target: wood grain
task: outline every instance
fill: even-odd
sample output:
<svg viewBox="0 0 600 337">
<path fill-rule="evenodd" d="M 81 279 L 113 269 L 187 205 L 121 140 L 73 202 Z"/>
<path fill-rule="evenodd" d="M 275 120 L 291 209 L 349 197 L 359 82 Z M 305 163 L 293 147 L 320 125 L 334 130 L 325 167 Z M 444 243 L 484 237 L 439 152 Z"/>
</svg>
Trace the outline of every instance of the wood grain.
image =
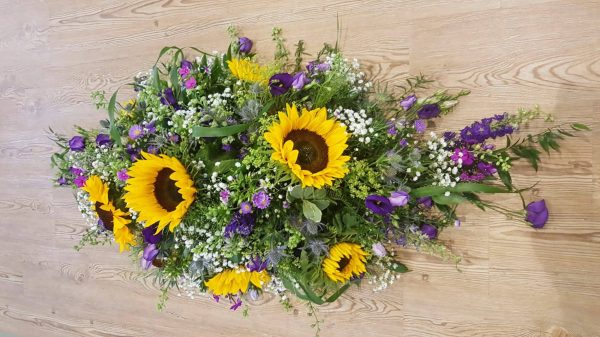
<svg viewBox="0 0 600 337">
<path fill-rule="evenodd" d="M 25 336 L 312 336 L 307 309 L 301 305 L 286 313 L 273 297 L 252 305 L 249 319 L 205 298 L 191 300 L 172 293 L 165 312 L 156 311 L 158 287 L 141 275 L 126 255 L 120 255 L 114 246 L 84 248 L 80 253 L 72 249 L 85 229 L 70 192 L 52 187 L 49 157 L 55 149 L 43 131 L 50 125 L 59 132 L 70 133 L 73 124 L 92 127 L 105 115 L 95 110 L 88 95 L 93 89 L 116 90 L 139 71 L 149 68 L 164 45 L 195 46 L 208 51 L 222 49 L 227 43 L 225 28 L 234 23 L 255 41 L 264 59 L 271 55 L 270 31 L 273 26 L 282 27 L 290 44 L 304 38 L 313 54 L 323 42 L 336 40 L 336 16 L 342 22 L 341 43 L 347 55 L 361 59 L 368 72 L 378 80 L 394 84 L 409 74 L 427 73 L 440 82 L 439 86 L 472 90 L 451 117 L 437 123 L 438 128 L 456 129 L 484 116 L 538 104 L 561 122 L 580 121 L 594 126 L 593 132 L 565 143 L 560 154 L 546 158 L 537 174 L 522 165 L 516 166 L 514 180 L 523 185 L 540 180 L 530 198 L 546 198 L 552 213 L 546 229 L 536 231 L 491 213 L 483 213 L 472 207 L 462 207 L 463 227 L 446 231 L 442 237 L 463 259 L 460 268 L 410 250 L 399 250 L 399 256 L 412 270 L 385 292 L 373 293 L 368 286 L 351 290 L 337 302 L 320 308 L 324 336 L 600 336 L 600 104 L 600 5 L 599 1 L 497 0 L 429 1 L 275 1 L 115 0 L 0 0 L 0 225 L 3 231 L 0 247 L 0 331 Z M 496 199 L 516 207 L 520 201 Z M 542 124 L 532 124 L 531 131 L 543 128 Z"/>
</svg>

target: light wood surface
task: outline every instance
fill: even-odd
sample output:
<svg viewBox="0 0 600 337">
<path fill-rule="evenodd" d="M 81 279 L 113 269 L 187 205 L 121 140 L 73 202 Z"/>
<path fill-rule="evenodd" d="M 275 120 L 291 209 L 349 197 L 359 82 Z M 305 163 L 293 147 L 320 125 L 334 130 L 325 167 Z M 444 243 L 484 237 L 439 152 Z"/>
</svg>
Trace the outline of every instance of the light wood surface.
<svg viewBox="0 0 600 337">
<path fill-rule="evenodd" d="M 167 45 L 194 46 L 210 51 L 227 46 L 226 27 L 233 23 L 255 41 L 263 56 L 271 55 L 270 27 L 281 25 L 290 44 L 304 38 L 313 52 L 325 41 L 335 41 L 337 15 L 342 23 L 342 44 L 348 56 L 359 58 L 377 79 L 394 82 L 409 74 L 428 73 L 443 86 L 473 90 L 451 117 L 438 124 L 442 127 L 456 129 L 485 116 L 539 103 L 544 110 L 554 113 L 558 122 L 580 121 L 594 126 L 594 132 L 565 142 L 561 153 L 544 159 L 538 174 L 522 165 L 515 168 L 515 181 L 524 185 L 540 180 L 530 199 L 546 198 L 552 217 L 545 229 L 536 231 L 498 215 L 463 207 L 463 227 L 448 230 L 441 236 L 464 260 L 458 272 L 454 265 L 404 249 L 399 255 L 412 270 L 386 291 L 374 294 L 368 286 L 350 291 L 336 303 L 321 308 L 322 336 L 600 336 L 600 93 L 600 1 L 489 0 L 449 1 L 308 1 L 80 0 L 0 0 L 0 301 L 0 332 L 23 336 L 311 336 L 313 332 L 305 306 L 288 313 L 273 299 L 251 308 L 249 319 L 205 298 L 192 300 L 172 294 L 164 312 L 156 311 L 158 288 L 139 274 L 127 256 L 118 254 L 116 247 L 93 247 L 77 252 L 72 248 L 86 229 L 69 190 L 52 188 L 49 157 L 55 149 L 43 132 L 49 125 L 63 133 L 72 133 L 72 124 L 93 127 L 104 115 L 93 107 L 88 93 L 101 88 L 111 92 L 129 81 L 138 71 L 151 67 L 160 48 Z M 508 205 L 518 207 L 518 199 L 503 200 Z"/>
</svg>

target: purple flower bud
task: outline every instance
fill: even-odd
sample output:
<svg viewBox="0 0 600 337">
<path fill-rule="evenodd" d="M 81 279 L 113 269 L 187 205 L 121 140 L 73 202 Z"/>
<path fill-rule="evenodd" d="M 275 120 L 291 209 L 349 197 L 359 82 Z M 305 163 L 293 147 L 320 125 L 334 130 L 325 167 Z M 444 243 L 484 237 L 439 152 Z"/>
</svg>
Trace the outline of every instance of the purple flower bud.
<svg viewBox="0 0 600 337">
<path fill-rule="evenodd" d="M 418 110 L 417 115 L 418 115 L 420 119 L 429 119 L 434 118 L 439 116 L 441 112 L 441 110 L 438 104 L 428 104 L 424 105 Z"/>
<path fill-rule="evenodd" d="M 477 165 L 479 171 L 486 176 L 491 176 L 497 172 L 496 168 L 491 164 L 483 162 L 479 162 Z"/>
<path fill-rule="evenodd" d="M 310 83 L 310 79 L 307 77 L 305 72 L 298 72 L 294 75 L 292 85 L 296 90 L 301 90 L 306 84 Z"/>
<path fill-rule="evenodd" d="M 61 177 L 56 180 L 56 181 L 58 184 L 62 186 L 67 184 L 67 181 L 65 177 Z"/>
<path fill-rule="evenodd" d="M 405 111 L 410 109 L 414 104 L 417 100 L 416 96 L 414 95 L 410 95 L 402 100 L 400 103 L 400 104 Z"/>
<path fill-rule="evenodd" d="M 526 207 L 527 214 L 526 215 L 526 221 L 530 222 L 533 228 L 539 229 L 544 227 L 549 217 L 548 209 L 546 205 L 545 200 L 541 200 L 529 203 Z"/>
<path fill-rule="evenodd" d="M 430 224 L 424 224 L 420 226 L 420 231 L 430 239 L 435 239 L 437 236 L 438 232 L 437 228 L 433 226 Z"/>
<path fill-rule="evenodd" d="M 110 137 L 108 134 L 98 134 L 96 138 L 96 142 L 97 146 L 101 146 L 105 145 L 110 146 L 111 142 Z"/>
<path fill-rule="evenodd" d="M 239 52 L 245 54 L 249 53 L 251 50 L 253 46 L 253 41 L 246 37 L 242 37 L 240 38 L 239 39 Z"/>
<path fill-rule="evenodd" d="M 399 143 L 400 146 L 404 148 L 405 147 L 408 145 L 408 141 L 405 139 L 401 139 Z"/>
<path fill-rule="evenodd" d="M 155 121 L 151 121 L 145 125 L 145 130 L 147 134 L 152 134 L 156 132 L 155 123 Z"/>
<path fill-rule="evenodd" d="M 382 196 L 376 195 L 370 195 L 366 197 L 365 202 L 366 207 L 374 213 L 385 216 L 389 214 L 393 211 L 393 207 L 390 202 L 388 198 Z"/>
<path fill-rule="evenodd" d="M 424 197 L 420 197 L 417 199 L 417 203 L 424 206 L 424 207 L 429 209 L 430 208 L 433 206 L 433 201 L 431 197 L 430 196 L 426 196 Z"/>
<path fill-rule="evenodd" d="M 279 73 L 274 75 L 269 79 L 270 93 L 274 96 L 278 96 L 286 93 L 290 88 L 293 82 L 293 76 L 287 73 Z"/>
<path fill-rule="evenodd" d="M 80 136 L 73 136 L 69 142 L 70 151 L 81 152 L 84 150 L 85 146 L 85 141 L 84 137 Z"/>
<path fill-rule="evenodd" d="M 122 181 L 126 181 L 129 177 L 127 173 L 127 169 L 124 169 L 117 171 L 117 178 Z"/>
<path fill-rule="evenodd" d="M 427 123 L 423 120 L 421 119 L 419 119 L 414 122 L 414 127 L 417 133 L 424 133 L 427 127 Z"/>
<path fill-rule="evenodd" d="M 174 95 L 172 88 L 165 88 L 162 93 L 162 96 L 160 93 L 159 96 L 161 96 L 160 100 L 163 105 L 168 105 L 173 106 L 174 109 L 177 110 L 179 109 L 179 105 L 177 104 L 177 100 Z"/>
<path fill-rule="evenodd" d="M 171 142 L 176 144 L 179 143 L 180 139 L 179 135 L 175 134 L 168 136 L 169 141 L 171 141 Z"/>
<path fill-rule="evenodd" d="M 400 207 L 405 206 L 408 202 L 410 198 L 408 193 L 404 191 L 396 191 L 398 192 L 393 192 L 391 193 L 391 197 L 389 197 L 389 200 L 392 206 L 396 207 Z"/>
<path fill-rule="evenodd" d="M 181 61 L 181 68 L 192 69 L 193 67 L 193 66 L 192 62 L 189 61 L 184 59 L 184 60 Z"/>
<path fill-rule="evenodd" d="M 375 255 L 379 257 L 383 257 L 387 255 L 387 252 L 385 248 L 382 243 L 378 242 L 379 243 L 374 243 L 372 246 L 372 250 Z"/>
<path fill-rule="evenodd" d="M 153 154 L 157 154 L 159 151 L 159 147 L 155 145 L 150 145 L 147 150 L 148 153 Z"/>
<path fill-rule="evenodd" d="M 319 64 L 317 60 L 313 61 L 312 61 L 307 64 L 307 68 L 308 72 L 314 74 L 320 72 L 324 72 L 330 69 L 330 65 L 327 63 L 320 63 Z"/>
<path fill-rule="evenodd" d="M 83 169 L 75 167 L 70 167 L 69 170 L 70 173 L 76 176 L 80 176 L 83 175 L 84 171 Z"/>
<path fill-rule="evenodd" d="M 141 264 L 142 268 L 146 270 L 151 266 L 153 261 L 157 256 L 159 252 L 159 251 L 155 244 L 148 244 L 144 249 L 143 254 L 141 260 Z"/>
<path fill-rule="evenodd" d="M 225 152 L 229 152 L 232 151 L 232 147 L 231 144 L 224 144 L 223 143 L 222 148 Z"/>
</svg>

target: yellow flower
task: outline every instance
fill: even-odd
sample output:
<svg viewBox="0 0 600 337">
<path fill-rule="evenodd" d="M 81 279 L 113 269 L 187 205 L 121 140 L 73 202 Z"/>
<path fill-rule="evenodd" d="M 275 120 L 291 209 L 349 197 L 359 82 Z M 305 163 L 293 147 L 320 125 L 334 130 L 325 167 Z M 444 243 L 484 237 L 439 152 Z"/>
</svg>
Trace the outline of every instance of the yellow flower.
<svg viewBox="0 0 600 337">
<path fill-rule="evenodd" d="M 127 213 L 115 207 L 112 201 L 109 200 L 109 188 L 107 184 L 102 181 L 100 177 L 93 175 L 88 178 L 82 189 L 89 194 L 88 199 L 93 204 L 94 210 L 106 229 L 113 232 L 116 241 L 120 247 L 120 251 L 129 250 L 129 246 L 135 246 L 136 244 L 134 237 L 127 226 L 131 221 L 128 217 Z"/>
<path fill-rule="evenodd" d="M 335 245 L 330 248 L 329 257 L 325 258 L 322 264 L 322 267 L 327 276 L 332 280 L 338 282 L 345 282 L 352 278 L 352 276 L 359 276 L 367 271 L 365 266 L 367 253 L 357 244 L 343 242 Z"/>
<path fill-rule="evenodd" d="M 303 108 L 300 117 L 296 105 L 286 106 L 287 113 L 279 112 L 279 123 L 273 123 L 264 136 L 273 148 L 272 159 L 288 166 L 296 177 L 300 180 L 303 186 L 312 186 L 320 189 L 325 185 L 331 186 L 334 178 L 343 178 L 348 171 L 345 164 L 351 157 L 342 155 L 347 146 L 348 135 L 343 125 L 332 119 L 327 119 L 327 112 L 325 108 L 319 108 L 309 111 Z"/>
<path fill-rule="evenodd" d="M 138 221 L 144 221 L 147 228 L 157 222 L 159 223 L 156 233 L 160 232 L 168 225 L 171 232 L 178 226 L 193 201 L 197 190 L 193 187 L 193 183 L 185 168 L 178 159 L 164 155 L 157 156 L 142 151 L 143 159 L 136 161 L 128 171 L 129 178 L 125 187 L 124 199 L 128 207 L 138 212 Z"/>
<path fill-rule="evenodd" d="M 241 80 L 249 82 L 257 82 L 262 84 L 266 84 L 268 80 L 267 75 L 268 72 L 266 68 L 262 67 L 256 63 L 246 59 L 236 59 L 238 58 L 227 61 L 228 67 L 231 72 L 233 76 Z"/>
<path fill-rule="evenodd" d="M 250 272 L 243 267 L 239 269 L 227 269 L 217 274 L 207 281 L 205 283 L 208 289 L 216 296 L 237 295 L 239 292 L 244 293 L 248 290 L 250 283 L 256 287 L 262 289 L 262 286 L 270 280 L 270 277 L 265 270 L 258 272 L 254 271 Z"/>
</svg>

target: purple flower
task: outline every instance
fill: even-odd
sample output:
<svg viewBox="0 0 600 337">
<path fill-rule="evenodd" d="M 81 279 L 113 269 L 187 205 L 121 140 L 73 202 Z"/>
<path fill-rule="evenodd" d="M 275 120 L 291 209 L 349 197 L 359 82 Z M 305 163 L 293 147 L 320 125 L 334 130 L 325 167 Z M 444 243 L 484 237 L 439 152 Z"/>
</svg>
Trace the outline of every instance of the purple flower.
<svg viewBox="0 0 600 337">
<path fill-rule="evenodd" d="M 265 258 L 264 262 L 259 256 L 255 256 L 257 257 L 252 258 L 248 264 L 246 266 L 249 272 L 260 272 L 266 269 L 267 267 L 267 261 Z"/>
<path fill-rule="evenodd" d="M 144 239 L 145 242 L 151 244 L 156 244 L 161 241 L 162 237 L 163 236 L 162 231 L 156 234 L 155 235 L 157 228 L 158 230 L 158 224 L 155 224 L 150 226 L 143 229 L 142 232 Z"/>
<path fill-rule="evenodd" d="M 235 212 L 232 217 L 229 224 L 225 227 L 224 234 L 224 238 L 231 238 L 234 234 L 238 234 L 241 236 L 246 237 L 251 234 L 255 223 L 254 218 L 251 214 L 242 214 Z"/>
<path fill-rule="evenodd" d="M 428 104 L 424 105 L 418 110 L 417 115 L 418 115 L 420 119 L 429 119 L 434 118 L 439 116 L 441 112 L 441 110 L 438 104 Z"/>
<path fill-rule="evenodd" d="M 84 150 L 85 146 L 85 141 L 84 137 L 80 136 L 73 136 L 69 142 L 70 151 L 81 152 Z"/>
<path fill-rule="evenodd" d="M 496 168 L 491 164 L 483 162 L 479 162 L 477 165 L 479 171 L 486 176 L 491 176 L 497 172 Z"/>
<path fill-rule="evenodd" d="M 147 148 L 147 152 L 151 154 L 157 154 L 159 151 L 159 147 L 156 145 L 151 145 Z"/>
<path fill-rule="evenodd" d="M 96 138 L 96 142 L 97 146 L 101 146 L 105 145 L 110 146 L 111 142 L 110 137 L 108 134 L 98 134 Z"/>
<path fill-rule="evenodd" d="M 391 136 L 395 136 L 398 134 L 398 130 L 397 129 L 394 121 L 388 121 L 387 124 L 388 128 L 387 130 L 387 134 Z"/>
<path fill-rule="evenodd" d="M 414 122 L 414 127 L 417 133 L 424 133 L 427 127 L 427 125 L 425 121 L 421 119 L 419 119 Z"/>
<path fill-rule="evenodd" d="M 399 143 L 400 146 L 402 147 L 406 147 L 408 145 L 408 141 L 405 139 L 401 139 Z"/>
<path fill-rule="evenodd" d="M 122 181 L 126 181 L 129 177 L 128 172 L 127 174 L 127 169 L 123 169 L 118 171 L 117 172 L 117 178 Z"/>
<path fill-rule="evenodd" d="M 180 139 L 179 135 L 175 134 L 168 136 L 169 141 L 171 141 L 171 142 L 176 144 L 177 143 L 181 140 Z"/>
<path fill-rule="evenodd" d="M 188 68 L 180 68 L 178 71 L 178 72 L 182 78 L 183 78 L 187 77 L 190 73 L 190 69 Z"/>
<path fill-rule="evenodd" d="M 155 244 L 148 244 L 144 249 L 143 254 L 141 260 L 141 265 L 144 270 L 147 270 L 151 266 L 153 261 L 157 256 L 159 252 L 159 251 Z"/>
<path fill-rule="evenodd" d="M 77 176 L 73 181 L 73 182 L 77 187 L 81 188 L 86 185 L 85 184 L 87 180 L 87 177 L 83 176 Z"/>
<path fill-rule="evenodd" d="M 416 96 L 414 95 L 410 95 L 402 100 L 400 103 L 400 104 L 405 111 L 410 109 L 414 104 L 417 100 Z"/>
<path fill-rule="evenodd" d="M 448 142 L 454 140 L 456 136 L 456 134 L 455 132 L 447 131 L 443 133 L 443 136 L 444 140 Z"/>
<path fill-rule="evenodd" d="M 253 46 L 253 41 L 246 37 L 242 37 L 240 38 L 239 39 L 239 52 L 245 54 L 249 53 L 251 50 Z"/>
<path fill-rule="evenodd" d="M 223 204 L 227 204 L 230 196 L 230 192 L 226 189 L 221 191 L 220 190 L 219 197 L 220 195 L 220 200 Z"/>
<path fill-rule="evenodd" d="M 172 88 L 167 88 L 165 89 L 164 89 L 162 94 L 160 100 L 163 105 L 168 105 L 173 106 L 174 109 L 177 110 L 179 109 L 179 104 L 178 106 L 177 101 L 174 95 Z"/>
<path fill-rule="evenodd" d="M 405 206 L 408 202 L 410 198 L 408 193 L 404 191 L 396 191 L 398 192 L 393 192 L 391 193 L 391 197 L 389 197 L 389 201 L 392 206 L 396 207 L 400 207 Z"/>
<path fill-rule="evenodd" d="M 424 206 L 424 207 L 429 209 L 430 208 L 433 206 L 433 201 L 431 197 L 429 196 L 423 196 L 425 197 L 421 197 L 417 198 L 417 203 Z"/>
<path fill-rule="evenodd" d="M 293 76 L 287 73 L 279 73 L 274 75 L 269 79 L 270 93 L 274 96 L 278 96 L 286 93 L 290 88 L 293 82 Z"/>
<path fill-rule="evenodd" d="M 234 311 L 238 309 L 242 304 L 242 302 L 240 298 L 238 297 L 235 301 L 234 299 L 234 304 L 230 307 L 231 308 L 229 309 Z"/>
<path fill-rule="evenodd" d="M 181 61 L 181 68 L 192 69 L 193 67 L 193 66 L 192 62 L 189 61 L 184 59 L 184 60 Z"/>
<path fill-rule="evenodd" d="M 62 186 L 67 184 L 67 181 L 65 177 L 61 177 L 56 180 L 56 181 L 58 184 Z"/>
<path fill-rule="evenodd" d="M 223 143 L 222 148 L 225 152 L 229 152 L 233 149 L 232 148 L 231 144 L 224 144 Z"/>
<path fill-rule="evenodd" d="M 544 227 L 549 217 L 548 209 L 546 205 L 545 200 L 541 200 L 529 203 L 526 207 L 527 214 L 526 215 L 526 221 L 532 224 L 532 227 L 538 229 Z"/>
<path fill-rule="evenodd" d="M 270 199 L 269 195 L 265 192 L 264 191 L 260 191 L 256 193 L 255 193 L 252 198 L 252 202 L 254 206 L 260 209 L 264 209 L 268 207 L 270 203 Z"/>
<path fill-rule="evenodd" d="M 284 209 L 288 209 L 290 207 L 290 203 L 286 201 L 283 201 L 282 206 Z"/>
<path fill-rule="evenodd" d="M 437 237 L 438 231 L 436 227 L 430 224 L 424 224 L 420 226 L 420 231 L 430 239 L 434 239 Z"/>
<path fill-rule="evenodd" d="M 383 257 L 387 255 L 387 252 L 385 248 L 382 243 L 378 242 L 379 243 L 374 243 L 372 246 L 372 250 L 375 255 L 379 257 Z"/>
<path fill-rule="evenodd" d="M 135 124 L 130 129 L 128 133 L 130 139 L 135 140 L 143 136 L 144 132 L 143 128 L 141 125 Z"/>
<path fill-rule="evenodd" d="M 240 205 L 240 213 L 243 214 L 250 214 L 252 211 L 252 207 L 250 203 L 248 202 L 242 202 Z"/>
<path fill-rule="evenodd" d="M 461 181 L 469 181 L 476 182 L 481 181 L 485 179 L 485 175 L 483 173 L 479 172 L 477 172 L 470 174 L 467 172 L 462 172 L 459 178 L 460 178 Z"/>
<path fill-rule="evenodd" d="M 243 133 L 239 135 L 239 139 L 242 144 L 245 145 L 249 145 L 250 141 L 249 137 L 247 133 Z"/>
<path fill-rule="evenodd" d="M 393 211 L 393 207 L 389 199 L 383 196 L 375 195 L 370 195 L 366 197 L 365 202 L 366 207 L 374 213 L 385 216 L 389 214 Z"/>
<path fill-rule="evenodd" d="M 70 167 L 69 170 L 70 173 L 76 176 L 80 176 L 83 175 L 84 171 L 83 169 L 75 167 Z"/>
<path fill-rule="evenodd" d="M 156 132 L 155 123 L 155 121 L 153 120 L 145 125 L 145 133 L 148 134 L 152 134 Z"/>
<path fill-rule="evenodd" d="M 186 89 L 190 90 L 195 88 L 197 84 L 195 77 L 191 76 L 193 77 L 191 77 L 185 81 L 184 85 Z"/>
<path fill-rule="evenodd" d="M 296 90 L 300 90 L 306 85 L 311 82 L 310 81 L 305 72 L 298 72 L 293 76 L 293 80 L 292 85 Z"/>
<path fill-rule="evenodd" d="M 473 164 L 475 158 L 468 149 L 464 148 L 456 148 L 451 156 L 451 159 L 455 162 L 463 165 L 464 166 L 469 166 Z"/>
<path fill-rule="evenodd" d="M 454 223 L 454 225 L 457 229 L 458 228 L 461 226 L 461 221 L 458 219 L 456 219 Z"/>
<path fill-rule="evenodd" d="M 315 74 L 319 72 L 324 72 L 330 69 L 330 65 L 327 63 L 320 63 L 319 64 L 317 60 L 313 61 L 312 61 L 307 64 L 307 69 L 309 73 L 314 74 Z"/>
</svg>

